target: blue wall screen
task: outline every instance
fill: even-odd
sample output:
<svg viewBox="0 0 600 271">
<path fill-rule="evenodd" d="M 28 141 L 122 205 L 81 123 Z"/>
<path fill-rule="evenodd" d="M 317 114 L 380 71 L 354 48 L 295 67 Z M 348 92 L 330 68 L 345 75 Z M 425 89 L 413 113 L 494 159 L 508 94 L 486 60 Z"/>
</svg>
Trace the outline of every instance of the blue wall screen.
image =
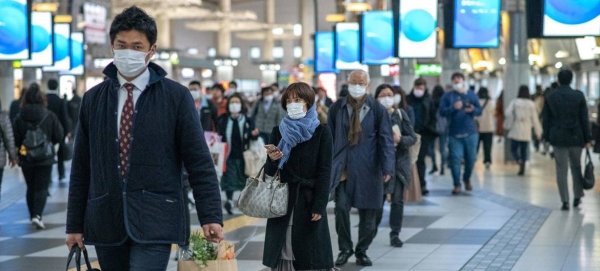
<svg viewBox="0 0 600 271">
<path fill-rule="evenodd" d="M 53 55 L 53 17 L 51 12 L 31 12 L 31 44 L 32 42 L 31 51 L 31 59 L 21 61 L 21 65 L 24 67 L 33 67 L 52 66 L 54 62 Z"/>
<path fill-rule="evenodd" d="M 67 74 L 78 75 L 84 75 L 84 62 L 85 58 L 84 43 L 84 34 L 81 32 L 72 32 L 71 35 L 71 52 L 70 57 L 71 65 L 71 69 Z"/>
<path fill-rule="evenodd" d="M 470 1 L 455 0 L 454 19 L 454 42 L 453 46 L 456 48 L 493 48 L 499 46 L 499 41 L 501 6 L 501 0 L 468 0 Z"/>
<path fill-rule="evenodd" d="M 335 27 L 335 44 L 336 48 L 335 52 L 336 62 L 336 68 L 340 70 L 348 70 L 361 69 L 362 65 L 360 62 L 360 47 L 359 24 L 354 22 L 348 23 L 337 23 Z"/>
<path fill-rule="evenodd" d="M 437 51 L 437 39 L 436 30 L 437 26 L 438 0 L 401 0 L 399 8 L 400 32 L 398 44 L 399 49 L 398 56 L 401 58 L 435 58 Z"/>
<path fill-rule="evenodd" d="M 30 14 L 28 5 L 26 0 L 0 0 L 0 23 L 0 60 L 22 60 L 30 58 L 30 40 L 29 36 L 30 28 Z"/>
<path fill-rule="evenodd" d="M 393 11 L 373 11 L 371 12 L 365 12 L 362 14 L 361 31 L 361 60 L 363 64 L 377 65 L 392 64 L 396 62 L 394 50 L 395 50 L 394 20 Z"/>
<path fill-rule="evenodd" d="M 544 21 L 543 32 L 544 36 L 565 36 L 569 37 L 578 36 L 600 36 L 600 0 L 544 0 Z"/>
<path fill-rule="evenodd" d="M 71 49 L 70 42 L 71 30 L 70 24 L 56 23 L 58 24 L 54 24 L 54 66 L 43 67 L 43 71 L 67 71 L 71 69 L 71 63 L 70 59 Z"/>
<path fill-rule="evenodd" d="M 315 35 L 315 73 L 332 72 L 337 72 L 335 68 L 334 57 L 334 32 L 317 32 Z"/>
</svg>

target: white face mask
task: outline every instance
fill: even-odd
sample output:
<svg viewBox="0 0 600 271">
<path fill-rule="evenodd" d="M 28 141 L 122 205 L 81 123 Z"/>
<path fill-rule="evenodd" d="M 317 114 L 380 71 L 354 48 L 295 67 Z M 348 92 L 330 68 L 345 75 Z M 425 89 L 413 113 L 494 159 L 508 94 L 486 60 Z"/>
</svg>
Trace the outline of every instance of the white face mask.
<svg viewBox="0 0 600 271">
<path fill-rule="evenodd" d="M 241 103 L 232 103 L 230 104 L 229 105 L 229 109 L 230 113 L 235 114 L 240 113 L 241 111 L 242 106 Z"/>
<path fill-rule="evenodd" d="M 233 87 L 230 87 L 229 90 L 229 94 L 232 94 L 237 92 L 237 88 Z"/>
<path fill-rule="evenodd" d="M 147 66 L 146 57 L 150 52 L 142 52 L 134 50 L 129 49 L 125 49 L 117 50 L 113 49 L 114 53 L 114 63 L 120 73 L 124 76 L 129 77 L 133 77 L 138 75 L 142 73 Z"/>
<path fill-rule="evenodd" d="M 273 97 L 277 98 L 278 96 L 279 98 L 280 93 L 278 92 L 273 92 Z"/>
<path fill-rule="evenodd" d="M 465 93 L 466 92 L 466 88 L 464 88 L 464 83 L 456 83 L 458 84 L 454 84 L 453 87 L 455 90 L 461 93 Z"/>
<path fill-rule="evenodd" d="M 200 91 L 190 91 L 190 93 L 194 100 L 197 100 L 201 98 L 201 94 Z"/>
<path fill-rule="evenodd" d="M 349 93 L 352 97 L 356 98 L 360 98 L 366 94 L 366 87 L 359 85 L 349 85 L 348 88 Z"/>
<path fill-rule="evenodd" d="M 377 100 L 387 109 L 391 108 L 394 104 L 394 97 L 382 97 Z"/>
<path fill-rule="evenodd" d="M 394 105 L 399 105 L 401 101 L 402 97 L 400 94 L 395 94 L 394 99 Z"/>
<path fill-rule="evenodd" d="M 306 116 L 307 112 L 304 111 L 304 103 L 291 103 L 286 106 L 288 115 L 290 118 L 295 120 L 303 118 Z"/>
<path fill-rule="evenodd" d="M 264 101 L 269 102 L 273 101 L 274 97 L 273 95 L 268 95 L 263 97 Z"/>
<path fill-rule="evenodd" d="M 424 96 L 425 92 L 424 90 L 416 89 L 414 89 L 413 93 L 415 97 L 420 98 Z"/>
<path fill-rule="evenodd" d="M 206 94 L 205 96 L 208 100 L 212 100 L 213 98 L 213 94 L 212 93 L 210 94 Z"/>
</svg>

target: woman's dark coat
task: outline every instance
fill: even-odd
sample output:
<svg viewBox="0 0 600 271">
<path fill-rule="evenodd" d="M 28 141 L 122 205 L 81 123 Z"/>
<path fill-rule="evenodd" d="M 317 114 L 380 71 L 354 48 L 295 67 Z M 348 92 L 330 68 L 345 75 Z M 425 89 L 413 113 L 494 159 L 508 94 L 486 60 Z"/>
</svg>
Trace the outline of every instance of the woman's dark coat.
<svg viewBox="0 0 600 271">
<path fill-rule="evenodd" d="M 315 131 L 311 139 L 298 145 L 292 149 L 289 159 L 281 171 L 281 178 L 283 182 L 287 182 L 289 187 L 289 195 L 288 214 L 282 217 L 269 219 L 267 225 L 263 261 L 263 265 L 274 268 L 279 264 L 292 209 L 294 209 L 292 237 L 292 246 L 295 259 L 294 264 L 295 270 L 308 270 L 331 269 L 333 265 L 333 259 L 331 242 L 326 210 L 329 194 L 332 157 L 332 135 L 329 126 L 319 126 Z M 271 176 L 275 175 L 279 162 L 273 162 L 268 157 L 264 172 Z M 281 139 L 280 127 L 275 127 L 271 133 L 270 144 L 278 145 Z M 315 222 L 311 221 L 313 212 L 323 216 L 320 220 Z"/>
<path fill-rule="evenodd" d="M 250 142 L 257 139 L 259 136 L 252 136 L 252 132 L 255 128 L 255 123 L 253 119 L 245 115 L 245 123 L 243 127 L 242 135 L 242 144 L 245 148 L 241 151 L 245 151 L 248 150 L 250 146 Z M 222 138 L 222 142 L 228 143 L 231 148 L 231 145 L 228 141 L 227 134 L 227 127 L 230 116 L 227 114 L 225 114 L 219 117 L 217 126 L 218 128 L 218 133 Z M 241 184 L 233 183 L 234 180 L 225 178 L 221 179 L 221 187 L 222 191 L 237 191 L 242 189 L 245 185 L 245 180 L 243 180 Z M 243 159 L 242 164 L 245 166 Z M 231 152 L 231 150 L 228 151 Z"/>
<path fill-rule="evenodd" d="M 385 194 L 393 194 L 395 188 L 396 182 L 403 182 L 405 189 L 409 188 L 412 174 L 411 165 L 411 161 L 408 150 L 409 150 L 410 146 L 414 145 L 416 141 L 416 135 L 413 129 L 409 116 L 405 111 L 400 109 L 393 112 L 390 117 L 392 126 L 397 125 L 400 127 L 401 133 L 401 140 L 396 148 L 396 161 L 395 174 L 396 178 L 386 183 L 384 188 Z M 402 115 L 402 119 L 400 116 L 400 111 Z"/>
<path fill-rule="evenodd" d="M 19 115 L 15 118 L 14 128 L 15 146 L 17 146 L 17 153 L 25 139 L 26 134 L 29 129 L 33 129 L 34 125 L 38 125 L 47 114 L 46 119 L 41 123 L 40 127 L 44 132 L 48 140 L 54 144 L 59 144 L 64 137 L 64 132 L 57 116 L 42 105 L 27 105 L 21 108 Z M 21 167 L 46 166 L 54 165 L 55 161 L 54 158 L 49 158 L 43 161 L 32 164 L 28 162 L 25 156 L 19 155 Z"/>
</svg>

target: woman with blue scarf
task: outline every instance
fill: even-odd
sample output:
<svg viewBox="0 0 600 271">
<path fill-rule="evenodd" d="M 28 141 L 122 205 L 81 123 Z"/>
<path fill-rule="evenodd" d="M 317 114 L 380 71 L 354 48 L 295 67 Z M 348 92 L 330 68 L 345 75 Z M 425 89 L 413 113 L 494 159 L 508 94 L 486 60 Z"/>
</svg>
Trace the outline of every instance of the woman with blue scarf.
<svg viewBox="0 0 600 271">
<path fill-rule="evenodd" d="M 265 166 L 266 175 L 273 176 L 279 169 L 282 182 L 288 183 L 289 190 L 288 209 L 287 216 L 269 219 L 267 223 L 263 261 L 264 265 L 270 267 L 272 271 L 319 270 L 333 270 L 333 256 L 326 210 L 329 196 L 332 155 L 332 136 L 329 126 L 320 125 L 317 115 L 315 103 L 315 93 L 311 87 L 304 83 L 293 83 L 285 90 L 281 102 L 283 109 L 287 111 L 287 115 L 281 122 L 279 126 L 274 128 L 270 137 L 270 144 L 277 146 L 277 150 L 268 151 L 269 157 Z"/>
</svg>

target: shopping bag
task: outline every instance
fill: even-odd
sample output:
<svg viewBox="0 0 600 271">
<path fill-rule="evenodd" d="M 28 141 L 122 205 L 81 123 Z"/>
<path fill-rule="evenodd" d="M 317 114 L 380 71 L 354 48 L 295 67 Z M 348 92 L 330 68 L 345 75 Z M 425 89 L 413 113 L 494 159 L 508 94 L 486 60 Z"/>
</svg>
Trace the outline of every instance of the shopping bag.
<svg viewBox="0 0 600 271">
<path fill-rule="evenodd" d="M 259 137 L 257 140 L 250 142 L 250 148 L 243 153 L 245 165 L 244 174 L 248 176 L 253 176 L 257 174 L 263 165 L 267 158 L 267 154 L 264 147 L 265 145 L 263 139 Z"/>
<path fill-rule="evenodd" d="M 177 270 L 180 271 L 238 271 L 237 264 L 237 260 L 233 259 L 231 260 L 219 260 L 207 261 L 207 267 L 201 268 L 196 263 L 195 261 L 179 261 Z"/>
<path fill-rule="evenodd" d="M 582 185 L 585 190 L 588 190 L 593 188 L 595 184 L 594 167 L 593 163 L 591 159 L 590 151 L 588 149 L 586 152 L 585 167 L 585 169 L 584 174 L 582 180 Z"/>
<path fill-rule="evenodd" d="M 222 142 L 222 137 L 215 132 L 204 132 L 205 139 L 207 143 L 214 142 Z"/>
<path fill-rule="evenodd" d="M 215 166 L 215 171 L 216 169 L 217 173 L 222 173 L 226 171 L 226 159 L 228 148 L 228 147 L 227 143 L 217 142 L 212 142 L 208 143 L 209 150 Z"/>
<path fill-rule="evenodd" d="M 69 266 L 74 256 L 75 258 L 76 270 L 81 271 L 81 255 L 83 252 L 85 264 L 87 269 L 83 271 L 100 271 L 100 269 L 92 268 L 92 266 L 90 263 L 87 251 L 85 250 L 82 251 L 76 244 L 75 246 L 73 246 L 68 256 L 66 270 L 69 270 Z"/>
<path fill-rule="evenodd" d="M 417 170 L 416 164 L 412 164 L 411 167 L 412 175 L 411 177 L 409 189 L 405 190 L 405 196 L 404 194 L 405 202 L 420 202 L 422 199 L 422 193 L 420 185 L 420 182 Z"/>
</svg>

